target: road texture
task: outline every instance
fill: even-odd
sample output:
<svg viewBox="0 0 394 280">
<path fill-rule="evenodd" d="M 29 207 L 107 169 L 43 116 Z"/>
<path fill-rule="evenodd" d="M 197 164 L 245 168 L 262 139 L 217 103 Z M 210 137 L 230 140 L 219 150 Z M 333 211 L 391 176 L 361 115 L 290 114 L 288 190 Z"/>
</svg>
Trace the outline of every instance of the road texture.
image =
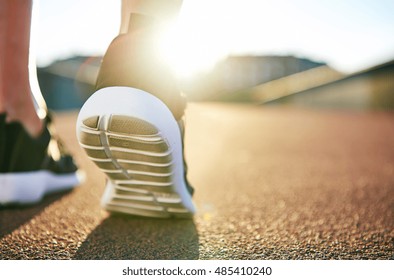
<svg viewBox="0 0 394 280">
<path fill-rule="evenodd" d="M 59 132 L 87 176 L 86 182 L 72 191 L 48 197 L 39 205 L 22 208 L 0 208 L 0 259 L 294 259 L 394 259 L 394 113 L 374 112 L 323 111 L 266 106 L 219 104 L 191 104 L 187 112 L 186 153 L 190 168 L 189 178 L 196 189 L 194 200 L 199 210 L 194 219 L 166 220 L 108 214 L 100 208 L 99 201 L 104 188 L 104 177 L 88 159 L 76 143 L 74 128 L 76 113 L 58 114 L 56 120 Z"/>
</svg>

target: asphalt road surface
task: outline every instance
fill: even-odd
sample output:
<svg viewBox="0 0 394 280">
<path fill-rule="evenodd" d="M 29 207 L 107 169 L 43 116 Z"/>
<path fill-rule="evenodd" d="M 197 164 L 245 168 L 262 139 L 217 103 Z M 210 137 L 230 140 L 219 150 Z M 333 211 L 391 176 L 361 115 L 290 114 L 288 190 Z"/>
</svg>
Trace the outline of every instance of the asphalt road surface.
<svg viewBox="0 0 394 280">
<path fill-rule="evenodd" d="M 76 113 L 58 114 L 56 120 L 59 132 L 87 176 L 86 182 L 72 191 L 48 197 L 39 205 L 22 208 L 0 208 L 0 259 L 292 259 L 394 259 L 394 113 L 317 110 L 230 104 L 191 104 L 187 112 L 186 153 L 190 168 L 189 177 L 196 190 L 194 200 L 199 210 L 194 219 L 168 220 L 134 217 L 123 215 L 111 215 L 100 208 L 99 201 L 104 189 L 104 177 L 87 158 L 76 142 L 74 128 Z"/>
</svg>

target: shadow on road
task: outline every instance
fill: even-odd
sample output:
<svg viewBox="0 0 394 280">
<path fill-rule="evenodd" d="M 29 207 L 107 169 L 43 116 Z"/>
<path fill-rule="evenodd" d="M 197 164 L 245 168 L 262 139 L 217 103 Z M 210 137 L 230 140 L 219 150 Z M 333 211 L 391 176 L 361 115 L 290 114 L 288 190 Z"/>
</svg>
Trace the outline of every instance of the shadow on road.
<svg viewBox="0 0 394 280">
<path fill-rule="evenodd" d="M 56 201 L 60 199 L 70 191 L 66 191 L 59 193 L 50 195 L 45 197 L 40 203 L 32 205 L 22 206 L 14 205 L 4 206 L 0 206 L 0 239 L 9 234 L 22 225 L 29 221 L 34 217 L 39 214 L 48 206 Z"/>
<path fill-rule="evenodd" d="M 182 259 L 191 260 L 199 258 L 199 237 L 193 220 L 185 219 L 159 219 L 134 217 L 123 215 L 112 215 L 101 223 L 88 237 L 78 250 L 74 259 L 111 259 L 115 260 L 124 259 L 132 260 L 141 259 L 155 260 L 172 259 Z"/>
</svg>

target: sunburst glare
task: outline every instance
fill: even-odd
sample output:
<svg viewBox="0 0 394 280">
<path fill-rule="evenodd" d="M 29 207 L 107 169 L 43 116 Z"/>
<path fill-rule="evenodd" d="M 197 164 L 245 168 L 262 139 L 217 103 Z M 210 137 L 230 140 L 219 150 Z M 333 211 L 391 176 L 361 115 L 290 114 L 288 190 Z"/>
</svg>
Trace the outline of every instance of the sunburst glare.
<svg viewBox="0 0 394 280">
<path fill-rule="evenodd" d="M 164 59 L 169 63 L 180 78 L 189 78 L 198 73 L 207 71 L 213 67 L 217 61 L 226 56 L 229 52 L 228 28 L 224 27 L 225 23 L 226 15 L 221 13 L 224 6 L 220 1 L 214 1 L 209 3 L 205 2 L 207 6 L 201 5 L 193 1 L 185 1 L 180 15 L 177 21 L 173 23 L 167 32 L 163 32 L 161 51 Z"/>
</svg>

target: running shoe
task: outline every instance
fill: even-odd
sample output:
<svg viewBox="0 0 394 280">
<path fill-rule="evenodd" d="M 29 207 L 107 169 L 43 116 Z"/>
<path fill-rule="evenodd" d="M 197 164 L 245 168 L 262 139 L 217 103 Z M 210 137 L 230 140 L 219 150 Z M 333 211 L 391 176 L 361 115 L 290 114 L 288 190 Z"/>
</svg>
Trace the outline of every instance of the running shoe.
<svg viewBox="0 0 394 280">
<path fill-rule="evenodd" d="M 148 21 L 142 15 L 132 15 L 128 34 L 121 35 L 111 43 L 103 60 L 97 82 L 97 90 L 81 108 L 77 122 L 77 137 L 82 148 L 86 151 L 87 155 L 107 176 L 106 189 L 102 198 L 102 206 L 109 211 L 125 213 L 134 215 L 163 218 L 178 217 L 191 217 L 195 211 L 192 196 L 193 190 L 186 178 L 186 167 L 183 156 L 183 141 L 181 125 L 185 103 L 181 96 L 174 79 L 163 64 L 158 60 L 152 48 L 153 43 L 151 34 L 140 30 L 142 21 L 146 27 Z"/>
<path fill-rule="evenodd" d="M 8 123 L 4 122 L 6 117 L 3 113 L 0 118 L 0 205 L 17 204 L 31 204 L 39 202 L 44 196 L 51 193 L 63 191 L 71 189 L 80 184 L 83 177 L 74 162 L 72 157 L 64 148 L 62 144 L 56 135 L 49 116 L 47 117 L 44 130 L 38 138 L 31 138 L 19 122 Z"/>
</svg>

